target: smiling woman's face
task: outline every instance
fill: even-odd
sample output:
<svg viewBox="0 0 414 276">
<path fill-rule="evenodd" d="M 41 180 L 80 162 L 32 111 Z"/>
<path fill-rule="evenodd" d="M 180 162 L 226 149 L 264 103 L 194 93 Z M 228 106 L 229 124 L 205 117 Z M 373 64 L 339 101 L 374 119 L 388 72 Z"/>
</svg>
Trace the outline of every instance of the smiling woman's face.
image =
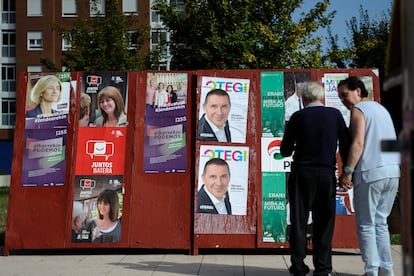
<svg viewBox="0 0 414 276">
<path fill-rule="evenodd" d="M 103 96 L 101 100 L 99 102 L 101 109 L 108 114 L 110 114 L 114 113 L 116 106 L 115 102 L 112 98 L 107 96 Z"/>
<path fill-rule="evenodd" d="M 46 89 L 42 94 L 42 100 L 46 102 L 57 102 L 58 99 L 61 92 L 61 88 L 59 83 L 56 82 L 48 86 Z"/>
</svg>

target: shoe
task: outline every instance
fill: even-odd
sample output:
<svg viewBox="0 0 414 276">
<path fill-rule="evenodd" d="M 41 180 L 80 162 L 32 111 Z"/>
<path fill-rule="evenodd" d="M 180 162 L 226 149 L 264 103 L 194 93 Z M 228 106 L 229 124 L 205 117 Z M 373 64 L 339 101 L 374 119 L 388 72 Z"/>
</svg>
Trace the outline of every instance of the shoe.
<svg viewBox="0 0 414 276">
<path fill-rule="evenodd" d="M 290 268 L 289 266 L 289 271 L 291 276 L 306 276 L 306 274 L 310 272 L 310 270 L 308 266 L 306 266 L 304 267 L 305 271 L 296 271 L 296 269 L 291 266 Z"/>
</svg>

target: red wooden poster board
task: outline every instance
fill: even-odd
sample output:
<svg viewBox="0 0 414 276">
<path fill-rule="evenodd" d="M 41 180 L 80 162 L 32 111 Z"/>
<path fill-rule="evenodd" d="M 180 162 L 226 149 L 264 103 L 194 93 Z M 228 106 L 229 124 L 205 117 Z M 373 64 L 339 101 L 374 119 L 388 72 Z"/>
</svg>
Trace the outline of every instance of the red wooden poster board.
<svg viewBox="0 0 414 276">
<path fill-rule="evenodd" d="M 276 164 L 264 163 L 263 136 L 270 135 L 272 126 L 262 122 L 267 112 L 280 117 L 277 110 L 264 109 L 263 99 L 286 98 L 290 90 L 268 91 L 263 95 L 264 82 L 269 75 L 275 82 L 283 80 L 282 87 L 289 87 L 306 76 L 311 80 L 319 81 L 327 87 L 333 83 L 328 81 L 344 74 L 362 76 L 371 86 L 373 99 L 379 102 L 379 81 L 374 69 L 336 70 L 205 70 L 182 72 L 71 72 L 71 81 L 64 81 L 62 87 L 68 94 L 67 104 L 57 106 L 67 112 L 56 120 L 67 120 L 67 125 L 58 125 L 43 118 L 49 125 L 30 125 L 39 127 L 27 129 L 26 109 L 33 82 L 29 85 L 31 78 L 41 78 L 24 72 L 19 84 L 13 159 L 4 255 L 8 255 L 10 250 L 90 248 L 130 248 L 181 249 L 196 254 L 202 248 L 277 248 L 288 247 L 286 236 L 286 211 L 277 213 L 278 222 L 269 221 L 264 206 L 280 211 L 286 204 L 286 193 L 269 191 L 263 180 L 263 171 Z M 100 242 L 89 241 L 85 220 L 73 239 L 74 206 L 82 204 L 83 215 L 93 219 L 100 212 L 97 207 L 98 190 L 94 191 L 95 187 L 115 187 L 117 184 L 119 217 L 122 228 L 119 240 Z M 207 92 L 218 88 L 227 92 L 231 101 L 229 127 L 231 138 L 223 134 L 221 142 L 198 138 L 200 120 L 208 111 L 205 105 Z M 214 158 L 222 159 L 229 167 L 227 205 L 217 214 L 211 213 L 212 207 L 200 201 L 206 180 L 203 174 L 208 161 Z M 123 93 L 123 100 L 126 108 L 127 122 L 125 126 L 108 127 L 103 130 L 94 122 L 100 115 L 98 95 L 104 85 L 117 86 Z M 350 214 L 337 214 L 333 247 L 358 248 L 353 214 L 351 210 Z M 161 84 L 166 88 L 170 85 L 174 91 L 161 102 L 163 95 L 157 95 L 157 101 L 147 102 L 151 87 Z M 88 126 L 80 126 L 82 93 L 88 93 L 91 98 Z M 54 172 L 64 178 L 63 182 L 52 180 L 25 181 L 36 173 Z M 42 156 L 33 149 L 59 150 L 59 155 Z M 55 162 L 63 157 L 65 162 L 63 170 Z M 341 202 L 349 208 L 350 201 L 345 195 Z M 278 147 L 273 143 L 266 148 L 269 153 Z M 275 235 L 269 231 L 275 225 L 280 233 Z M 203 138 L 211 138 L 211 134 L 203 129 Z M 39 161 L 35 167 L 26 165 L 35 160 Z M 286 182 L 285 175 L 281 175 L 282 187 Z M 272 197 L 264 200 L 266 193 Z"/>
</svg>

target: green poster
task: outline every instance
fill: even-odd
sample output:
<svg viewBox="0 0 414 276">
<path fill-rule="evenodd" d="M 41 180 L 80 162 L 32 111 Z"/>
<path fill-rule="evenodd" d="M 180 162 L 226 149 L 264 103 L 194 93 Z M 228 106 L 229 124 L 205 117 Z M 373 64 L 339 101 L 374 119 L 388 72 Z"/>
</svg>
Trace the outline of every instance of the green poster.
<svg viewBox="0 0 414 276">
<path fill-rule="evenodd" d="M 262 137 L 282 137 L 284 132 L 284 73 L 282 72 L 261 72 L 261 101 L 262 123 Z"/>
<path fill-rule="evenodd" d="M 262 172 L 262 234 L 263 242 L 286 242 L 286 192 L 286 176 L 284 172 Z"/>
</svg>

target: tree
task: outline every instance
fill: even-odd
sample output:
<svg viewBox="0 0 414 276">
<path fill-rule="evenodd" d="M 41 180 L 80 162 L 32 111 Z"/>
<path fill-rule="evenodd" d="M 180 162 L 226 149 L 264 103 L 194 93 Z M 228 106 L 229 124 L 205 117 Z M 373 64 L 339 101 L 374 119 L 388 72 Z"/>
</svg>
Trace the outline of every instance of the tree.
<svg viewBox="0 0 414 276">
<path fill-rule="evenodd" d="M 383 83 L 385 79 L 385 66 L 388 48 L 391 20 L 391 11 L 383 12 L 381 17 L 371 20 L 368 15 L 367 11 L 360 4 L 359 15 L 359 23 L 356 17 L 352 17 L 346 24 L 349 32 L 349 39 L 345 39 L 345 47 L 341 49 L 338 44 L 338 35 L 333 35 L 328 29 L 328 34 L 330 49 L 327 56 L 327 60 L 336 67 L 341 68 L 378 68 L 379 74 L 381 103 L 388 109 L 393 119 L 396 126 L 397 132 L 401 129 L 401 96 L 395 91 L 389 93 L 383 89 Z"/>
<path fill-rule="evenodd" d="M 330 47 L 327 56 L 328 60 L 337 67 L 342 68 L 348 67 L 355 68 L 379 68 L 380 80 L 383 79 L 386 59 L 391 20 L 391 11 L 383 12 L 381 17 L 377 19 L 370 19 L 366 10 L 360 5 L 359 14 L 359 23 L 356 17 L 353 17 L 346 23 L 350 36 L 349 40 L 345 38 L 345 46 L 342 50 L 338 44 L 338 35 L 333 35 L 328 29 L 328 40 Z"/>
<path fill-rule="evenodd" d="M 307 14 L 303 13 L 296 23 L 291 17 L 302 4 L 304 0 L 184 0 L 185 13 L 180 13 L 172 0 L 170 4 L 163 0 L 157 0 L 153 8 L 159 11 L 167 30 L 170 34 L 170 41 L 166 42 L 172 56 L 171 69 L 183 70 L 206 69 L 272 68 L 314 68 L 321 67 L 323 63 L 321 56 L 321 37 L 312 38 L 312 34 L 319 28 L 328 26 L 335 12 L 324 15 L 330 3 L 329 0 L 318 2 Z"/>
<path fill-rule="evenodd" d="M 121 70 L 138 69 L 142 66 L 140 49 L 148 32 L 144 29 L 138 29 L 134 32 L 130 32 L 136 21 L 133 16 L 124 15 L 119 8 L 118 0 L 106 0 L 106 9 L 105 16 L 101 16 L 94 1 L 92 1 L 92 8 L 96 10 L 97 16 L 84 19 L 78 18 L 71 29 L 66 29 L 58 25 L 52 27 L 67 41 L 70 46 L 70 50 L 62 52 L 62 65 L 69 71 L 98 70 Z M 41 60 L 48 68 L 56 70 L 57 66 L 47 59 Z M 77 1 L 78 5 L 83 2 Z"/>
</svg>

